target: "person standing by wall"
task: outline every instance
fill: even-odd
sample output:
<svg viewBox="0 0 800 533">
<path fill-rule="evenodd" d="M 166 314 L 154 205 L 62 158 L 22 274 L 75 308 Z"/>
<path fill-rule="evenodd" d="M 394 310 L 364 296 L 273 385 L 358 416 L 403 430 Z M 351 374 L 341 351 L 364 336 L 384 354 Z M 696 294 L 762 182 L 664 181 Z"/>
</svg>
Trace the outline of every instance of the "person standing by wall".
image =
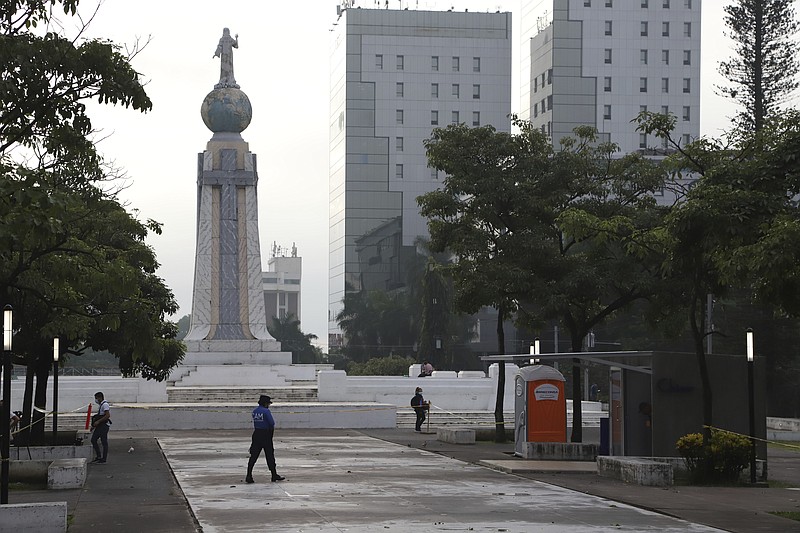
<svg viewBox="0 0 800 533">
<path fill-rule="evenodd" d="M 286 478 L 277 474 L 274 454 L 273 439 L 275 423 L 274 419 L 268 407 L 272 403 L 270 396 L 265 395 L 261 395 L 258 402 L 258 407 L 252 411 L 252 417 L 254 428 L 250 450 L 250 456 L 247 469 L 247 474 L 245 479 L 246 483 L 255 483 L 252 474 L 253 468 L 263 450 L 266 455 L 266 461 L 269 469 L 272 475 L 271 482 L 282 481 Z"/>
<path fill-rule="evenodd" d="M 99 464 L 106 464 L 108 453 L 108 434 L 111 424 L 109 403 L 105 400 L 103 392 L 98 392 L 94 394 L 95 401 L 99 406 L 98 413 L 92 416 L 92 426 L 93 430 L 92 434 L 91 441 L 95 454 L 95 459 L 90 463 Z M 99 440 L 102 445 L 102 454 L 98 441 Z"/>
</svg>

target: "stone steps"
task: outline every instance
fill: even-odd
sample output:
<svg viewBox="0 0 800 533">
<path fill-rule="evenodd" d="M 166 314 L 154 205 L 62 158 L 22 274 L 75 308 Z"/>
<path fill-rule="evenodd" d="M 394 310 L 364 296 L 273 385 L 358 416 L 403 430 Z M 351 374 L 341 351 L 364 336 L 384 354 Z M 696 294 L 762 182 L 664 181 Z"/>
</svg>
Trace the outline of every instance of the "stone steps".
<svg viewBox="0 0 800 533">
<path fill-rule="evenodd" d="M 434 408 L 431 412 L 430 422 L 431 426 L 453 426 L 458 425 L 471 427 L 480 426 L 495 427 L 494 413 L 487 411 L 438 411 Z M 398 407 L 396 418 L 398 428 L 414 428 L 416 416 L 412 408 Z M 583 427 L 599 427 L 601 418 L 607 418 L 607 412 L 583 412 Z M 507 428 L 514 424 L 515 412 L 504 412 L 504 424 Z M 572 416 L 568 411 L 567 424 L 571 426 Z"/>
<path fill-rule="evenodd" d="M 266 394 L 272 397 L 274 402 L 317 402 L 317 386 L 311 385 L 293 386 L 287 387 L 167 387 L 168 403 L 251 403 L 255 404 L 261 394 Z"/>
</svg>

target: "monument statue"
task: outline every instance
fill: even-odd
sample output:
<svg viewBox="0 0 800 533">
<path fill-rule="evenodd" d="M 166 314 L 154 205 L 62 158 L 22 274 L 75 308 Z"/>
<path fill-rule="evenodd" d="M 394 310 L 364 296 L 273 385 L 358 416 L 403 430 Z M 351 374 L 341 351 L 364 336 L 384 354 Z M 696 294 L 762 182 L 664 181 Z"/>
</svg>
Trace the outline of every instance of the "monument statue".
<svg viewBox="0 0 800 533">
<path fill-rule="evenodd" d="M 222 36 L 220 39 L 213 57 L 220 57 L 221 61 L 220 70 L 220 77 L 219 81 L 214 87 L 215 89 L 226 88 L 240 88 L 234 77 L 233 60 L 233 48 L 238 48 L 238 33 L 233 39 L 230 35 L 230 30 L 224 27 Z"/>
</svg>

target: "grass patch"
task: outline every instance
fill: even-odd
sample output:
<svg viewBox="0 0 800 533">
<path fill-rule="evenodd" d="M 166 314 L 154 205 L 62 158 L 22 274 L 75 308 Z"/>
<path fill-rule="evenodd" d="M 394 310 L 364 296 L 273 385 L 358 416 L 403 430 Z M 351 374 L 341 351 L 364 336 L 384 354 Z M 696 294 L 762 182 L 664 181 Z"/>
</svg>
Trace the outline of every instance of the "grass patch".
<svg viewBox="0 0 800 533">
<path fill-rule="evenodd" d="M 768 513 L 785 518 L 792 519 L 790 520 L 800 521 L 800 511 L 777 511 Z"/>
</svg>

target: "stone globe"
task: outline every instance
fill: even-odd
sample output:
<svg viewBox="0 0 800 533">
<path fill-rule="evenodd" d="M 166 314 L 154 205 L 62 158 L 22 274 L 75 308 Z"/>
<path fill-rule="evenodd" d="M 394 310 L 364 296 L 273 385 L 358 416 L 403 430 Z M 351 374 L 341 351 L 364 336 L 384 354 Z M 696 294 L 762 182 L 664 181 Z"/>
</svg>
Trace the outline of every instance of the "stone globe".
<svg viewBox="0 0 800 533">
<path fill-rule="evenodd" d="M 213 133 L 240 133 L 247 128 L 252 118 L 252 109 L 250 101 L 246 94 L 238 88 L 225 87 L 212 90 L 205 98 L 201 107 L 201 115 L 204 123 Z"/>
</svg>

